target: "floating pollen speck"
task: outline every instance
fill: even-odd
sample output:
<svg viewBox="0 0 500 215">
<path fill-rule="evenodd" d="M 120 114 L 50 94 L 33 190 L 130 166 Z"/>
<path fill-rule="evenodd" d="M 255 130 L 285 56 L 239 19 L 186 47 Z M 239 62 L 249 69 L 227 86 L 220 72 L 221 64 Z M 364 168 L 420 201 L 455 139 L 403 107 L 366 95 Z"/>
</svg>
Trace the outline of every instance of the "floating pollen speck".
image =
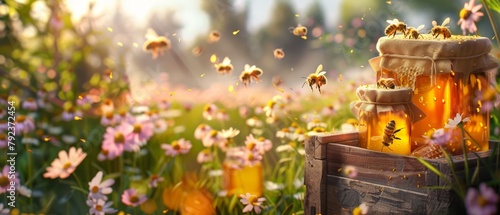
<svg viewBox="0 0 500 215">
<path fill-rule="evenodd" d="M 341 73 L 339 76 L 339 81 L 343 82 L 341 81 L 343 81 L 343 77 Z"/>
<path fill-rule="evenodd" d="M 110 72 L 109 76 L 112 80 L 113 76 L 113 74 L 114 73 Z"/>
<path fill-rule="evenodd" d="M 240 30 L 237 30 L 232 32 L 233 35 L 237 35 L 238 34 Z"/>
<path fill-rule="evenodd" d="M 110 27 L 109 27 L 106 29 L 110 32 L 113 32 L 113 29 Z"/>
<path fill-rule="evenodd" d="M 231 84 L 228 88 L 229 93 L 230 92 L 233 92 L 234 90 L 234 86 L 232 85 Z"/>
<path fill-rule="evenodd" d="M 79 121 L 83 119 L 82 118 L 78 116 L 75 116 L 74 119 L 75 120 Z"/>
<path fill-rule="evenodd" d="M 307 36 L 301 36 L 302 39 L 307 40 Z"/>
<path fill-rule="evenodd" d="M 211 63 L 215 63 L 217 61 L 217 57 L 214 53 L 212 56 L 211 54 L 210 61 Z"/>
<path fill-rule="evenodd" d="M 205 76 L 205 73 L 204 73 L 199 76 L 202 78 Z"/>
<path fill-rule="evenodd" d="M 387 0 L 386 2 L 388 5 L 392 4 L 392 1 L 391 0 Z"/>
<path fill-rule="evenodd" d="M 46 137 L 45 139 L 44 137 L 44 141 L 49 141 L 50 139 L 50 137 Z"/>
<path fill-rule="evenodd" d="M 170 93 L 170 97 L 174 95 L 176 93 L 174 91 Z"/>
<path fill-rule="evenodd" d="M 299 14 L 295 14 L 295 17 L 299 17 Z"/>
<path fill-rule="evenodd" d="M 78 99 L 82 100 L 84 98 L 80 95 L 79 94 Z"/>
<path fill-rule="evenodd" d="M 133 45 L 133 47 L 138 48 L 139 44 L 138 46 L 138 43 L 134 42 Z"/>
<path fill-rule="evenodd" d="M 123 46 L 123 43 L 121 42 L 117 42 L 117 45 L 121 47 Z"/>
<path fill-rule="evenodd" d="M 79 140 L 84 143 L 86 143 L 86 140 L 82 138 Z"/>
</svg>

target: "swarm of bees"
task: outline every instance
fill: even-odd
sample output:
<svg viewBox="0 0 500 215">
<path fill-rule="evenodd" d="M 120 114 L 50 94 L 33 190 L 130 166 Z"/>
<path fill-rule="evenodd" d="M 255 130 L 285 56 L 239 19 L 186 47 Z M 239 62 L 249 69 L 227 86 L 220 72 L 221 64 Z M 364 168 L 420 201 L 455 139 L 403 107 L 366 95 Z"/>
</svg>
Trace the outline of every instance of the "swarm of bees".
<svg viewBox="0 0 500 215">
<path fill-rule="evenodd" d="M 383 150 L 383 147 L 387 147 L 388 149 L 393 150 L 389 148 L 393 143 L 395 139 L 397 140 L 401 140 L 400 138 L 395 136 L 395 134 L 402 130 L 403 128 L 396 129 L 396 123 L 394 120 L 390 120 L 387 124 L 385 128 L 382 136 L 375 136 L 370 139 L 373 141 L 377 140 L 381 138 L 382 138 L 382 143 L 383 145 L 381 151 Z"/>
<path fill-rule="evenodd" d="M 405 35 L 405 39 L 407 37 L 411 39 L 411 38 L 416 39 L 417 39 L 421 36 L 419 32 L 421 30 L 425 27 L 425 25 L 421 25 L 416 28 L 410 27 L 407 29 L 407 35 Z"/>
<path fill-rule="evenodd" d="M 146 33 L 145 36 L 147 40 L 144 42 L 143 46 L 143 50 L 147 52 L 151 52 L 152 54 L 153 59 L 156 59 L 159 55 L 163 55 L 165 50 L 167 50 L 171 48 L 171 43 L 169 39 L 163 36 L 158 36 L 158 35 L 153 29 L 149 28 L 148 28 Z"/>
<path fill-rule="evenodd" d="M 285 57 L 285 54 L 282 49 L 275 49 L 273 53 L 275 58 L 276 59 L 280 60 Z"/>
<path fill-rule="evenodd" d="M 326 71 L 322 71 L 323 69 L 323 67 L 321 63 L 317 68 L 315 73 L 311 73 L 306 79 L 307 80 L 303 83 L 302 88 L 307 82 L 313 92 L 313 85 L 317 85 L 316 86 L 321 95 L 321 86 L 326 85 L 327 83 L 327 79 L 325 75 L 326 73 Z"/>
<path fill-rule="evenodd" d="M 396 81 L 392 78 L 380 78 L 377 82 L 377 88 L 386 89 L 395 89 L 395 85 L 394 81 Z"/>
<path fill-rule="evenodd" d="M 240 75 L 240 80 L 246 88 L 248 84 L 254 81 L 258 82 L 260 79 L 260 77 L 263 73 L 262 69 L 258 68 L 254 65 L 250 67 L 247 63 L 244 70 Z"/>
<path fill-rule="evenodd" d="M 432 36 L 436 36 L 433 38 L 437 38 L 440 34 L 441 36 L 442 34 L 444 39 L 449 38 L 451 37 L 451 33 L 449 29 L 445 26 L 450 22 L 450 17 L 446 18 L 440 26 L 436 24 L 438 23 L 435 21 L 432 22 L 433 28 L 432 27 L 430 34 L 431 32 Z"/>
<path fill-rule="evenodd" d="M 306 34 L 307 36 L 308 29 L 306 27 L 299 24 L 295 27 L 290 27 L 289 30 L 291 31 L 293 35 L 301 37 L 304 39 L 307 39 Z"/>
<path fill-rule="evenodd" d="M 390 25 L 385 28 L 385 33 L 388 37 L 390 36 L 395 37 L 396 33 L 401 32 L 404 36 L 404 38 L 415 39 L 422 37 L 422 35 L 418 32 L 425 27 L 425 25 L 421 25 L 416 28 L 412 27 L 407 27 L 406 23 L 399 21 L 397 18 L 392 20 L 386 20 Z M 446 25 L 450 22 L 450 18 L 446 18 L 441 25 L 438 25 L 436 21 L 432 22 L 433 27 L 429 33 L 437 39 L 439 35 L 443 35 L 443 38 L 446 39 L 451 37 L 451 33 Z"/>
<path fill-rule="evenodd" d="M 401 22 L 397 19 L 393 19 L 395 20 L 387 20 L 387 21 L 390 25 L 386 27 L 385 31 L 385 35 L 390 36 L 392 35 L 393 39 L 397 32 L 399 32 L 403 33 L 406 37 L 406 32 L 407 28 L 406 24 L 403 22 Z"/>
<path fill-rule="evenodd" d="M 231 60 L 227 57 L 225 57 L 222 62 L 223 63 L 218 64 L 214 64 L 214 65 L 216 69 L 219 74 L 229 74 L 231 73 L 233 69 L 233 65 L 231 64 Z"/>
</svg>

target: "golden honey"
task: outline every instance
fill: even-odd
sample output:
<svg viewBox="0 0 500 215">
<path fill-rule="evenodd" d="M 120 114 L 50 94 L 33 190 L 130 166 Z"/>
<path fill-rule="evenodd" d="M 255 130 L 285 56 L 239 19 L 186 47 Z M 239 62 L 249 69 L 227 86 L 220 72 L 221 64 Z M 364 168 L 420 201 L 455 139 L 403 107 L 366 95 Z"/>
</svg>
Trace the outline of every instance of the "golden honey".
<svg viewBox="0 0 500 215">
<path fill-rule="evenodd" d="M 247 166 L 240 168 L 235 168 L 234 162 L 225 160 L 222 167 L 223 173 L 223 189 L 227 191 L 227 195 L 237 195 L 250 193 L 260 197 L 263 193 L 263 173 L 262 164 L 258 163 L 253 166 Z"/>
<path fill-rule="evenodd" d="M 442 128 L 459 114 L 463 118 L 469 117 L 470 121 L 463 122 L 464 132 L 458 127 L 446 130 L 452 133 L 452 138 L 444 147 L 454 155 L 463 154 L 462 148 L 464 141 L 468 151 L 483 151 L 488 150 L 489 131 L 489 112 L 484 108 L 480 97 L 491 89 L 489 72 L 497 68 L 498 64 L 496 58 L 490 55 L 491 43 L 488 38 L 469 36 L 453 36 L 446 40 L 435 40 L 424 34 L 423 39 L 409 41 L 397 38 L 393 39 L 384 37 L 379 39 L 377 46 L 380 56 L 370 60 L 371 67 L 377 72 L 377 81 L 381 78 L 394 78 L 397 86 L 413 88 L 412 103 L 425 113 L 413 124 L 411 132 L 411 147 L 412 151 L 427 144 L 424 136 L 436 129 Z"/>
<path fill-rule="evenodd" d="M 410 155 L 411 151 L 411 141 L 412 123 L 416 121 L 417 117 L 421 112 L 411 101 L 412 90 L 408 88 L 385 89 L 381 89 L 373 85 L 359 87 L 356 92 L 359 100 L 351 103 L 351 109 L 357 116 L 359 120 L 359 127 L 358 125 L 360 147 L 372 150 L 395 154 Z"/>
<path fill-rule="evenodd" d="M 411 125 L 411 121 L 406 115 L 404 111 L 392 112 L 386 112 L 381 114 L 375 115 L 370 112 L 360 111 L 359 120 L 359 135 L 360 147 L 376 151 L 379 151 L 393 154 L 410 155 L 411 151 L 410 141 Z M 395 120 L 395 126 L 393 132 L 399 129 L 399 131 L 393 134 L 397 139 L 390 137 L 392 143 L 383 143 L 385 134 L 385 130 L 391 120 Z"/>
</svg>

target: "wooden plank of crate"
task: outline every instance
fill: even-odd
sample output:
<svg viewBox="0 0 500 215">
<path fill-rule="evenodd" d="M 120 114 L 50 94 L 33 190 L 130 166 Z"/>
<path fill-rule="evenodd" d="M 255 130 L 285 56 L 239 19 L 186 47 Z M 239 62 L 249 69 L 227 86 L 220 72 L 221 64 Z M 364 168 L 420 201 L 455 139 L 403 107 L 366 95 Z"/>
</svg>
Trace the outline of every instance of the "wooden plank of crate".
<svg viewBox="0 0 500 215">
<path fill-rule="evenodd" d="M 351 212 L 353 208 L 364 202 L 369 206 L 369 214 L 426 214 L 427 195 L 422 193 L 414 192 L 381 185 L 358 180 L 354 180 L 343 177 L 329 175 L 327 178 L 327 214 L 352 214 Z"/>
<path fill-rule="evenodd" d="M 328 143 L 336 143 L 346 145 L 357 146 L 359 141 L 358 140 L 359 137 L 358 132 L 349 132 L 345 133 L 321 133 L 310 137 L 316 139 L 315 143 L 319 143 L 315 145 L 315 149 L 314 153 L 316 159 L 325 159 L 326 157 L 326 148 Z"/>
<path fill-rule="evenodd" d="M 327 153 L 326 157 L 327 164 L 326 171 L 328 175 L 333 175 L 342 176 L 341 169 L 347 166 L 351 166 L 357 169 L 357 174 L 356 179 L 362 181 L 379 184 L 386 186 L 391 186 L 395 188 L 405 189 L 416 192 L 427 193 L 426 184 L 427 174 L 431 174 L 419 161 L 412 157 L 390 154 L 364 149 L 362 148 L 330 143 L 327 148 Z"/>
<path fill-rule="evenodd" d="M 305 145 L 306 157 L 304 183 L 306 187 L 305 198 L 305 214 L 307 215 L 326 214 L 326 170 L 325 159 L 316 158 L 316 152 L 318 149 L 318 145 L 322 145 L 320 144 L 315 136 L 313 136 L 305 141 Z"/>
</svg>

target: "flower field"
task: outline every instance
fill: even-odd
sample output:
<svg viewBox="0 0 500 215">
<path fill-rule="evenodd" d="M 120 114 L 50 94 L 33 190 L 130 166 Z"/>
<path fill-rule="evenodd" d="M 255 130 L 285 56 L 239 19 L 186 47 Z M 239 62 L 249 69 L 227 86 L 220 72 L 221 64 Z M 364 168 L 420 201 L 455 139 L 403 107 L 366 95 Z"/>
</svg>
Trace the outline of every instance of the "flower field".
<svg viewBox="0 0 500 215">
<path fill-rule="evenodd" d="M 236 7 L 232 1 L 214 0 L 199 3 L 211 21 L 208 31 L 186 43 L 187 33 L 182 34 L 178 18 L 159 13 L 143 26 L 116 21 L 126 17 L 117 12 L 98 12 L 102 1 L 89 1 L 83 7 L 71 1 L 9 0 L 0 3 L 0 159 L 0 214 L 246 214 L 304 214 L 304 170 L 305 160 L 304 139 L 319 133 L 356 131 L 358 122 L 349 105 L 357 99 L 356 87 L 376 83 L 376 74 L 369 68 L 368 59 L 378 54 L 375 49 L 376 39 L 383 36 L 386 20 L 372 32 L 370 22 L 358 11 L 346 14 L 349 18 L 328 29 L 318 0 L 309 12 L 299 13 L 286 1 L 276 3 L 274 16 L 267 20 L 270 24 L 259 31 L 249 32 L 243 18 L 246 12 L 220 12 L 219 8 Z M 498 97 L 499 85 L 495 85 L 486 95 L 479 95 L 485 109 L 491 112 L 491 139 L 498 139 L 499 132 Z M 484 14 L 471 2 L 460 13 L 460 26 L 464 33 L 477 31 L 476 21 Z M 482 184 L 472 197 L 466 196 L 465 205 L 471 205 L 483 193 L 487 193 L 498 203 L 498 187 L 495 180 L 488 188 Z M 432 142 L 448 141 L 450 136 L 438 135 L 445 130 L 436 130 L 433 136 L 426 137 Z M 348 213 L 367 214 L 368 206 L 364 203 Z M 343 171 L 348 178 L 356 178 L 357 170 L 347 168 Z M 388 1 L 373 6 L 381 11 L 393 6 Z M 134 3 L 117 1 L 116 8 L 126 8 Z M 462 116 L 458 114 L 453 127 L 462 126 Z M 76 19 L 78 12 L 74 7 L 86 8 L 85 12 Z M 169 8 L 173 11 L 182 7 L 180 3 Z M 99 14 L 112 19 L 101 22 Z M 498 43 L 492 52 L 499 56 Z M 466 17 L 468 9 L 474 22 Z M 493 185 L 496 193 L 490 193 Z"/>
</svg>

